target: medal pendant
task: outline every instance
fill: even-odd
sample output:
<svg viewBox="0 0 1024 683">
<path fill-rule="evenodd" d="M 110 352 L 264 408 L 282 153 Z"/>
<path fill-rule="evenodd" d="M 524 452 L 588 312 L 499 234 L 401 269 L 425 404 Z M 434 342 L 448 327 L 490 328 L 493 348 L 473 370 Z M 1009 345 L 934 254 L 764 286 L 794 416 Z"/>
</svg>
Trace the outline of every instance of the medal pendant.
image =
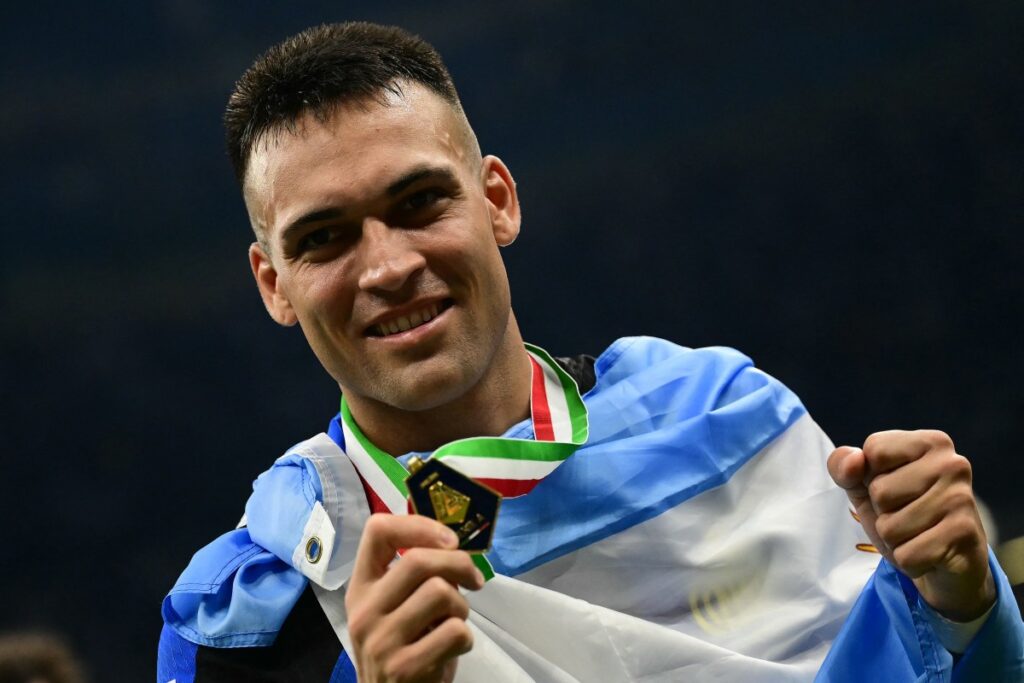
<svg viewBox="0 0 1024 683">
<path fill-rule="evenodd" d="M 484 552 L 490 548 L 501 495 L 433 458 L 424 461 L 414 457 L 409 462 L 410 476 L 405 480 L 414 513 L 434 518 L 452 529 L 458 536 L 460 549 L 470 552 Z"/>
</svg>

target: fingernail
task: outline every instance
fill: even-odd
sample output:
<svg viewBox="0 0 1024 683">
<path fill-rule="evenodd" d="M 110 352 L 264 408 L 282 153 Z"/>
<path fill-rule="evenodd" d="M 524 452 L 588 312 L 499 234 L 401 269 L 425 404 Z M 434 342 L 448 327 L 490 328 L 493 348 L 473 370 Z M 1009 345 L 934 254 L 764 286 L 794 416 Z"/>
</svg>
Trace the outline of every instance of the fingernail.
<svg viewBox="0 0 1024 683">
<path fill-rule="evenodd" d="M 485 580 L 483 575 L 480 570 L 475 568 L 474 571 L 474 575 L 476 579 L 476 583 L 477 587 L 481 587 L 485 584 Z"/>
</svg>

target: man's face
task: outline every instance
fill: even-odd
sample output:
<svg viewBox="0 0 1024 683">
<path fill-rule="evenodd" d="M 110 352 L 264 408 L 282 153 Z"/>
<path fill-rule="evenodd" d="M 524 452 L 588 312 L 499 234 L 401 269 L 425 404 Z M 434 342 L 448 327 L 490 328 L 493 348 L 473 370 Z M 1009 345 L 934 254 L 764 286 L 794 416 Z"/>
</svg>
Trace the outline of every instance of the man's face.
<svg viewBox="0 0 1024 683">
<path fill-rule="evenodd" d="M 519 216 L 514 184 L 502 162 L 491 156 L 480 162 L 463 119 L 443 100 L 419 85 L 403 83 L 403 96 L 388 95 L 387 105 L 371 101 L 343 105 L 324 123 L 309 115 L 299 120 L 296 133 L 283 132 L 255 145 L 246 179 L 246 200 L 252 220 L 262 231 L 270 254 L 256 244 L 249 250 L 252 267 L 269 312 L 281 324 L 299 323 L 314 353 L 347 394 L 408 411 L 438 407 L 461 396 L 479 382 L 512 326 L 508 281 L 497 247 L 511 242 L 518 232 Z"/>
</svg>

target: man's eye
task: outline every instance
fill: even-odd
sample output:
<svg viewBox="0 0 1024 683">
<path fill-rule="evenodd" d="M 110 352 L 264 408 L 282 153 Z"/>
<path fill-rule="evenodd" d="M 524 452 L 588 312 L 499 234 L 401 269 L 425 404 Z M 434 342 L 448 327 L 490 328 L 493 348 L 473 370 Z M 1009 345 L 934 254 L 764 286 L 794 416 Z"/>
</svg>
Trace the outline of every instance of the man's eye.
<svg viewBox="0 0 1024 683">
<path fill-rule="evenodd" d="M 331 228 L 324 227 L 313 231 L 304 236 L 300 241 L 298 246 L 300 252 L 324 246 L 330 242 L 333 236 L 333 232 Z"/>
<path fill-rule="evenodd" d="M 406 199 L 403 203 L 403 208 L 414 211 L 425 208 L 434 204 L 441 198 L 441 191 L 430 189 L 417 192 Z"/>
</svg>

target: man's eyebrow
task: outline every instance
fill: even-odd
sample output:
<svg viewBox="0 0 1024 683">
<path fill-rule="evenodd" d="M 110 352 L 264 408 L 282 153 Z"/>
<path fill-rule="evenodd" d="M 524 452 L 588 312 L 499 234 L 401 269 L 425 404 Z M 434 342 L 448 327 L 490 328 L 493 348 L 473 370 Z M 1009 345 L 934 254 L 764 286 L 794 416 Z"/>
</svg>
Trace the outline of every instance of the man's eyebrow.
<svg viewBox="0 0 1024 683">
<path fill-rule="evenodd" d="M 457 179 L 454 173 L 450 168 L 442 166 L 422 166 L 413 169 L 389 185 L 386 190 L 387 194 L 392 197 L 397 195 L 411 185 L 425 178 L 432 178 L 449 183 L 455 183 Z"/>
</svg>

